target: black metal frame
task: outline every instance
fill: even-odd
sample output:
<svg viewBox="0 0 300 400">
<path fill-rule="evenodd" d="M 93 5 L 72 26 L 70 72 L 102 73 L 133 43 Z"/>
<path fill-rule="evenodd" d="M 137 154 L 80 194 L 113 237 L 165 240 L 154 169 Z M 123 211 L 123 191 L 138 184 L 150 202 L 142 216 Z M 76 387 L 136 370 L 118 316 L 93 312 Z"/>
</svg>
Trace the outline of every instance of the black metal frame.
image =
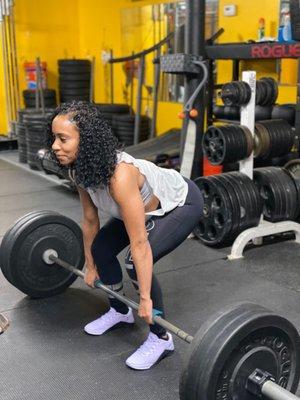
<svg viewBox="0 0 300 400">
<path fill-rule="evenodd" d="M 205 46 L 206 54 L 210 61 L 211 67 L 209 70 L 209 86 L 208 90 L 209 104 L 207 118 L 208 123 L 210 126 L 213 122 L 212 106 L 214 93 L 215 89 L 222 85 L 215 85 L 213 77 L 213 67 L 216 60 L 233 60 L 232 76 L 232 80 L 239 80 L 239 68 L 241 60 L 264 60 L 288 58 L 294 59 L 298 59 L 297 89 L 296 112 L 295 127 L 296 135 L 300 130 L 300 42 L 289 43 L 267 42 L 260 43 L 230 43 Z M 299 137 L 296 138 L 298 148 L 299 150 Z"/>
<path fill-rule="evenodd" d="M 112 104 L 113 102 L 113 64 L 123 62 L 135 60 L 140 59 L 138 74 L 137 103 L 137 108 L 135 117 L 134 132 L 134 145 L 139 143 L 140 130 L 141 114 L 142 88 L 144 81 L 145 56 L 155 51 L 156 57 L 160 52 L 161 47 L 172 39 L 174 35 L 173 31 L 172 33 L 168 34 L 165 38 L 153 46 L 141 52 L 133 54 L 129 56 L 122 57 L 116 58 L 111 57 L 109 61 L 111 65 L 111 92 Z M 156 130 L 157 106 L 158 94 L 158 88 L 160 69 L 160 65 L 158 62 L 155 66 L 155 76 L 154 95 L 153 93 L 154 101 L 154 105 L 153 114 L 150 131 L 151 133 L 151 138 L 154 137 Z"/>
</svg>

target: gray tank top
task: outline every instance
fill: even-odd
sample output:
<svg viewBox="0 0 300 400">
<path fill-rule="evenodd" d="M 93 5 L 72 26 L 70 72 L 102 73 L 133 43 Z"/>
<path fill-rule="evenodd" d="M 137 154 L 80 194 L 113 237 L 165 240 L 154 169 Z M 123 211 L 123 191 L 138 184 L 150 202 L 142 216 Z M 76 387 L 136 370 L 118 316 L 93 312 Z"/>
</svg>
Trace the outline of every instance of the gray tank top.
<svg viewBox="0 0 300 400">
<path fill-rule="evenodd" d="M 152 196 L 154 195 L 160 200 L 160 208 L 154 211 L 145 213 L 146 216 L 157 215 L 163 215 L 178 206 L 182 206 L 185 202 L 188 190 L 188 186 L 186 182 L 183 178 L 177 171 L 158 167 L 153 163 L 146 160 L 137 159 L 124 152 L 119 152 L 117 155 L 117 163 L 125 162 L 132 164 L 138 168 L 141 173 L 145 176 L 145 181 L 140 191 L 144 206 L 148 203 Z M 108 215 L 122 220 L 119 210 L 119 207 L 110 194 L 108 187 L 102 187 L 95 190 L 87 189 L 93 202 L 98 209 Z"/>
</svg>

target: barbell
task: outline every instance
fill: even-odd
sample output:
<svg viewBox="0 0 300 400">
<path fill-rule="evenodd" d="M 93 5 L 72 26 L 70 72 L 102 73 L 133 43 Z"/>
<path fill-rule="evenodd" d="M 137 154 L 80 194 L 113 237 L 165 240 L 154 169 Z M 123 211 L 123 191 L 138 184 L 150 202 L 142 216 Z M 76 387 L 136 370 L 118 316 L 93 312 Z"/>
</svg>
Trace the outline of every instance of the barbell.
<svg viewBox="0 0 300 400">
<path fill-rule="evenodd" d="M 180 380 L 180 400 L 249 400 L 262 397 L 277 400 L 298 399 L 294 394 L 298 387 L 300 376 L 300 338 L 295 326 L 285 318 L 259 305 L 248 303 L 240 303 L 221 310 L 202 325 L 194 337 L 161 317 L 155 311 L 153 317 L 154 321 L 190 344 L 183 371 Z M 8 231 L 3 238 L 0 248 L 0 263 L 3 274 L 10 283 L 24 293 L 34 298 L 48 297 L 62 292 L 73 283 L 77 276 L 83 278 L 84 255 L 81 229 L 74 221 L 53 211 L 36 211 L 21 217 Z M 137 311 L 139 305 L 132 300 L 111 290 L 97 280 L 95 286 L 112 295 Z M 59 258 L 63 255 L 64 259 Z"/>
</svg>

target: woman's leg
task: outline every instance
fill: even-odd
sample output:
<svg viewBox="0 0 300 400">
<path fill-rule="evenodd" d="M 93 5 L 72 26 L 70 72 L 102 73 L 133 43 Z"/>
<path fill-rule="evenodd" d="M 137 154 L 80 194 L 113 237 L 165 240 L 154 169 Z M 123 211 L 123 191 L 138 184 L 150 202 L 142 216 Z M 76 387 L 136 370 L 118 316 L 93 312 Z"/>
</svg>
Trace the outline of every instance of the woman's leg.
<svg viewBox="0 0 300 400">
<path fill-rule="evenodd" d="M 113 218 L 108 221 L 99 231 L 94 240 L 91 249 L 92 254 L 102 282 L 113 290 L 119 292 L 123 290 L 123 279 L 121 267 L 117 258 L 117 255 L 129 244 L 129 240 L 123 221 Z M 123 303 L 111 296 L 109 296 L 110 305 L 117 311 L 124 314 L 128 313 L 128 308 L 126 304 Z"/>
<path fill-rule="evenodd" d="M 203 204 L 203 198 L 200 191 L 194 182 L 186 179 L 189 188 L 187 197 L 185 203 L 182 207 L 178 207 L 161 217 L 152 217 L 147 223 L 148 239 L 152 250 L 154 263 L 173 250 L 183 242 L 192 231 L 199 221 L 202 214 Z M 161 287 L 154 274 L 152 278 L 151 296 L 154 308 L 160 310 L 163 318 L 165 317 Z M 137 278 L 129 248 L 125 261 L 127 272 L 137 289 Z M 156 324 L 150 326 L 151 331 L 160 337 L 164 337 L 166 333 L 165 329 Z"/>
<path fill-rule="evenodd" d="M 193 182 L 187 180 L 189 188 L 188 194 L 185 203 L 182 207 L 178 207 L 162 217 L 154 217 L 147 223 L 152 225 L 150 230 L 148 226 L 148 239 L 152 250 L 154 263 L 177 247 L 181 243 L 184 241 L 199 221 L 202 212 L 203 200 L 201 192 Z M 150 368 L 156 363 L 174 350 L 172 335 L 158 325 L 159 324 L 150 325 L 150 332 L 146 340 L 126 361 L 126 365 L 134 369 L 141 370 Z M 164 313 L 162 293 L 160 286 L 155 276 L 153 276 L 151 291 L 151 296 L 154 308 L 158 309 Z M 132 263 L 130 270 L 127 265 L 127 271 L 132 279 L 136 282 L 136 276 L 134 266 Z"/>
</svg>

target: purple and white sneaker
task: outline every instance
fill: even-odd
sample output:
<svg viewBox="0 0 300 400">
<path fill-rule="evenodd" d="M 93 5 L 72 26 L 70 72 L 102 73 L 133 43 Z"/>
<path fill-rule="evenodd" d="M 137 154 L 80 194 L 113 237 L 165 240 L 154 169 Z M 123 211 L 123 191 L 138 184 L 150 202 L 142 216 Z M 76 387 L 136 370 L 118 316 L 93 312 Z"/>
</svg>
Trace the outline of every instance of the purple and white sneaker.
<svg viewBox="0 0 300 400">
<path fill-rule="evenodd" d="M 113 308 L 111 307 L 108 312 L 103 315 L 99 318 L 91 322 L 84 327 L 85 332 L 91 335 L 101 335 L 109 330 L 114 327 L 115 328 L 121 326 L 125 324 L 134 324 L 134 318 L 133 313 L 131 307 L 126 315 L 118 312 Z"/>
<path fill-rule="evenodd" d="M 171 354 L 174 350 L 174 346 L 173 339 L 171 334 L 167 332 L 168 340 L 161 339 L 156 335 L 154 333 L 150 332 L 148 337 L 144 343 L 126 360 L 126 365 L 131 368 L 137 370 L 145 370 L 150 368 L 162 359 Z"/>
</svg>

